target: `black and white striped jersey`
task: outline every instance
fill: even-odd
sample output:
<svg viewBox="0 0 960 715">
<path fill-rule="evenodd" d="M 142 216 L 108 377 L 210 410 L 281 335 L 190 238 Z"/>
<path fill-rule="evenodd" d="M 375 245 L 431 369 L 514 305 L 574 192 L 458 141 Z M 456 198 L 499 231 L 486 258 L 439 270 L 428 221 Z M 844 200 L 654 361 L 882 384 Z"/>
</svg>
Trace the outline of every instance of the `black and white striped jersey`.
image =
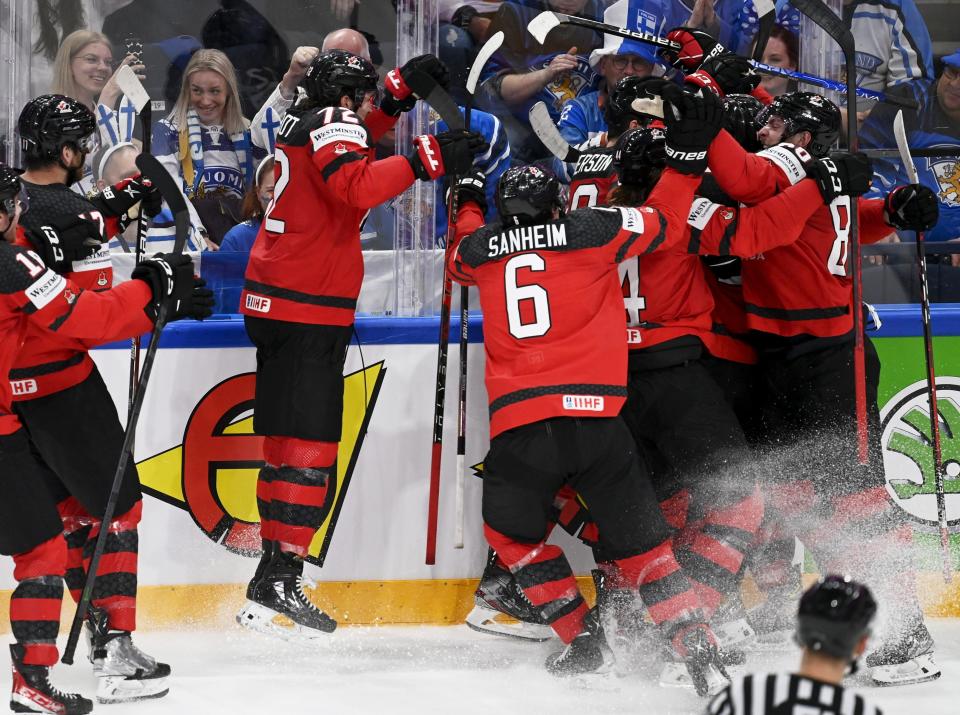
<svg viewBox="0 0 960 715">
<path fill-rule="evenodd" d="M 731 684 L 715 696 L 706 709 L 705 715 L 883 715 L 880 709 L 867 703 L 862 696 L 840 686 L 793 674 L 759 673 L 735 678 Z"/>
</svg>

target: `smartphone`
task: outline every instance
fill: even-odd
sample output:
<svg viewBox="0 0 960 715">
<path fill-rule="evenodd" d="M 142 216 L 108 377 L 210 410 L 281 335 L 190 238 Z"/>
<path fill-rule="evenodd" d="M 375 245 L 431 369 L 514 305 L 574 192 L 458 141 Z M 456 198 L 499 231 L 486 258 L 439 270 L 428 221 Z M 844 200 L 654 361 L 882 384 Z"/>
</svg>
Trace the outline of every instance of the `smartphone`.
<svg viewBox="0 0 960 715">
<path fill-rule="evenodd" d="M 143 50 L 143 41 L 138 37 L 132 35 L 125 38 L 124 42 L 126 51 L 125 55 L 133 55 L 136 59 L 134 64 L 143 64 L 143 60 L 142 56 Z"/>
</svg>

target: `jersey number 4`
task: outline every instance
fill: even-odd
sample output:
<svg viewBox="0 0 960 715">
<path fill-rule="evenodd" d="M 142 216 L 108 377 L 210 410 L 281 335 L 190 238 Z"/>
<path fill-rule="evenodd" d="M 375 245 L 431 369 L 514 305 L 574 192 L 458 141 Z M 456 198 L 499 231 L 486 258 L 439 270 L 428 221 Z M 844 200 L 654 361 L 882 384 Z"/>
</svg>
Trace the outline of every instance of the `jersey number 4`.
<svg viewBox="0 0 960 715">
<path fill-rule="evenodd" d="M 509 332 L 516 338 L 520 339 L 544 336 L 551 328 L 551 320 L 548 293 L 544 287 L 536 283 L 519 285 L 517 281 L 517 273 L 522 267 L 533 272 L 542 272 L 546 268 L 544 258 L 534 253 L 515 255 L 505 263 L 505 293 Z M 521 313 L 521 308 L 525 304 L 529 306 L 526 322 Z"/>
</svg>

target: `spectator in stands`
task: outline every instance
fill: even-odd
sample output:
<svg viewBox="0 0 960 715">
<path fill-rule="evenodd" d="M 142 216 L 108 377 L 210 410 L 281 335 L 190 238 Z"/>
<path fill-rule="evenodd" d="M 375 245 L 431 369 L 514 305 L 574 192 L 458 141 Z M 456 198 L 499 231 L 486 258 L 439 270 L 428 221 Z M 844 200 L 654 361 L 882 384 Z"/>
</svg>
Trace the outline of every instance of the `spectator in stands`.
<svg viewBox="0 0 960 715">
<path fill-rule="evenodd" d="M 527 161 L 546 156 L 546 152 L 529 130 L 528 109 L 538 101 L 545 101 L 554 121 L 559 120 L 560 111 L 566 101 L 598 88 L 600 77 L 589 63 L 589 54 L 603 44 L 599 33 L 572 25 L 562 25 L 552 30 L 542 46 L 526 30 L 528 23 L 542 11 L 543 7 L 504 1 L 487 29 L 490 35 L 501 29 L 505 35 L 503 46 L 488 62 L 480 92 L 482 102 L 488 110 L 501 118 L 507 129 L 515 160 Z M 547 9 L 600 21 L 603 16 L 602 0 L 546 0 Z"/>
<path fill-rule="evenodd" d="M 101 143 L 110 145 L 131 139 L 136 118 L 136 110 L 131 105 L 118 112 L 114 111 L 122 94 L 117 84 L 111 45 L 107 37 L 99 33 L 81 29 L 68 34 L 59 48 L 54 63 L 51 91 L 74 98 L 89 108 L 98 119 Z M 93 186 L 93 167 L 91 154 L 87 160 L 84 176 L 74 189 L 81 193 L 87 193 Z M 144 67 L 131 55 L 127 55 L 121 64 L 128 64 L 142 80 Z"/>
<path fill-rule="evenodd" d="M 272 155 L 264 158 L 256 170 L 256 184 L 247 191 L 242 204 L 242 213 L 243 221 L 227 232 L 220 247 L 221 251 L 241 252 L 249 254 L 263 219 L 264 214 L 273 198 L 275 181 L 274 172 L 274 160 Z"/>
<path fill-rule="evenodd" d="M 591 66 L 600 73 L 603 79 L 598 90 L 582 94 L 565 102 L 558 123 L 561 134 L 571 145 L 578 146 L 608 129 L 603 109 L 609 91 L 625 76 L 649 77 L 657 68 L 657 74 L 661 74 L 654 46 L 613 36 L 608 34 L 604 39 L 604 47 L 596 50 L 590 56 Z M 605 13 L 604 21 L 637 30 L 637 26 L 619 25 L 620 21 L 630 22 L 630 18 L 621 18 L 611 13 L 612 8 Z"/>
<path fill-rule="evenodd" d="M 193 232 L 190 240 L 196 250 L 216 250 L 226 231 L 240 221 L 240 206 L 244 192 L 254 181 L 256 162 L 267 153 L 252 144 L 249 123 L 241 114 L 237 82 L 233 66 L 221 51 L 205 49 L 196 52 L 185 69 L 183 82 L 177 101 L 169 115 L 154 127 L 153 152 L 176 180 L 181 181 L 188 197 Z"/>
<path fill-rule="evenodd" d="M 771 31 L 763 53 L 761 61 L 765 64 L 795 71 L 799 69 L 799 48 L 797 35 L 787 28 L 781 25 L 774 25 Z M 772 96 L 777 96 L 797 90 L 797 83 L 793 80 L 773 75 L 761 74 L 761 87 Z"/>
<path fill-rule="evenodd" d="M 960 47 L 955 52 L 943 58 L 941 72 L 932 86 L 919 83 L 912 87 L 914 95 L 920 103 L 919 111 L 903 111 L 910 149 L 936 149 L 944 155 L 914 159 L 920 182 L 934 191 L 941 202 L 938 225 L 924 235 L 928 241 L 960 241 Z M 862 136 L 863 145 L 888 148 L 896 146 L 892 131 L 892 123 L 898 108 L 887 104 L 878 104 L 865 124 Z M 894 185 L 908 183 L 898 161 L 876 160 L 874 164 L 874 190 L 884 194 Z M 960 265 L 960 254 L 952 256 L 954 265 Z M 907 240 L 913 240 L 913 236 L 908 234 Z"/>
<path fill-rule="evenodd" d="M 462 103 L 468 71 L 477 48 L 487 40 L 489 27 L 493 18 L 501 4 L 501 0 L 440 0 L 438 10 L 440 22 L 438 56 L 447 66 L 451 75 L 450 92 Z"/>
</svg>

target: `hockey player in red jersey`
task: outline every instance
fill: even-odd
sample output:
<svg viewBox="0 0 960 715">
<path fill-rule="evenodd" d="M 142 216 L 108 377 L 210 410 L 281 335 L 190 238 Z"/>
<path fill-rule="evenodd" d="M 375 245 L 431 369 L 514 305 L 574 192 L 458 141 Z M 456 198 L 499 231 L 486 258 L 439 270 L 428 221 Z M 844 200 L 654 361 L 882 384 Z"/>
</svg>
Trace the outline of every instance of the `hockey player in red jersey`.
<svg viewBox="0 0 960 715">
<path fill-rule="evenodd" d="M 209 316 L 213 295 L 194 279 L 192 262 L 186 257 L 157 256 L 141 263 L 134 271 L 132 280 L 112 290 L 90 291 L 45 266 L 41 254 L 63 260 L 84 260 L 99 248 L 102 236 L 99 224 L 73 216 L 71 223 L 43 224 L 36 230 L 25 230 L 17 225 L 21 209 L 19 179 L 14 171 L 0 167 L 0 295 L 0 368 L 7 374 L 27 338 L 45 331 L 69 340 L 96 343 L 129 337 L 149 330 L 162 302 L 170 301 L 172 319 Z M 68 569 L 68 547 L 56 487 L 62 488 L 61 476 L 52 472 L 34 441 L 34 430 L 23 426 L 12 403 L 16 385 L 0 381 L 0 553 L 13 556 L 17 586 L 10 599 L 10 621 L 16 643 L 11 646 L 13 672 L 12 711 L 77 715 L 90 712 L 92 703 L 78 694 L 60 692 L 49 681 L 49 669 L 58 659 L 57 642 L 64 579 Z M 87 405 L 60 416 L 75 428 L 92 418 Z M 108 646 L 107 665 L 111 665 L 131 647 L 128 633 L 121 651 Z M 113 633 L 111 643 L 124 638 Z M 115 468 L 119 450 L 112 454 Z M 90 657 L 104 659 L 94 651 Z M 112 562 L 107 553 L 103 562 Z"/>
<path fill-rule="evenodd" d="M 368 211 L 406 189 L 417 179 L 432 180 L 447 172 L 462 173 L 486 146 L 477 134 L 460 131 L 417 137 L 413 154 L 374 160 L 375 143 L 416 100 L 405 81 L 411 72 L 425 72 L 444 85 L 447 69 L 432 55 L 417 57 L 387 75 L 385 97 L 378 109 L 371 104 L 377 89 L 377 73 L 369 61 L 340 49 L 318 54 L 302 82 L 307 95 L 287 113 L 279 131 L 276 149 L 276 190 L 252 249 L 241 301 L 247 332 L 258 351 L 254 423 L 256 433 L 264 436 L 264 462 L 256 485 L 264 554 L 247 589 L 247 603 L 237 618 L 245 627 L 276 632 L 275 616 L 285 615 L 293 625 L 285 631 L 311 637 L 335 630 L 336 621 L 311 603 L 302 590 L 303 558 L 329 510 L 341 429 L 343 398 L 343 370 L 363 275 L 360 227 Z"/>
<path fill-rule="evenodd" d="M 871 176 L 868 160 L 810 164 L 809 157 L 826 157 L 840 130 L 839 108 L 820 95 L 800 92 L 779 96 L 767 107 L 759 137 L 767 149 L 755 156 L 746 153 L 721 131 L 710 150 L 710 166 L 720 186 L 734 198 L 752 205 L 810 175 L 816 180 L 829 204 L 811 216 L 798 241 L 743 261 L 743 291 L 748 321 L 761 355 L 760 365 L 766 397 L 765 426 L 784 479 L 791 483 L 778 488 L 780 507 L 793 531 L 827 568 L 844 568 L 872 581 L 892 608 L 880 647 L 866 658 L 874 680 L 886 684 L 923 681 L 940 675 L 932 657 L 933 642 L 923 622 L 915 587 L 911 553 L 912 530 L 886 496 L 882 473 L 877 402 L 880 363 L 869 339 L 865 339 L 871 470 L 857 464 L 853 371 L 853 308 L 848 266 L 849 214 L 855 204 L 834 194 L 835 179 L 859 183 L 866 192 Z M 936 199 L 922 186 L 903 186 L 881 199 L 857 200 L 861 244 L 879 240 L 896 228 L 924 230 L 936 222 Z"/>
<path fill-rule="evenodd" d="M 459 239 L 447 263 L 454 280 L 478 287 L 485 320 L 486 385 L 490 403 L 491 448 L 484 461 L 483 514 L 487 539 L 515 576 L 524 593 L 567 646 L 547 660 L 547 669 L 558 676 L 607 670 L 611 660 L 595 611 L 588 610 L 561 549 L 546 543 L 550 502 L 559 487 L 568 483 L 590 503 L 604 548 L 629 584 L 639 592 L 676 656 L 685 661 L 699 693 L 724 680 L 713 636 L 703 619 L 700 602 L 673 556 L 668 530 L 626 427 L 618 416 L 626 395 L 626 352 L 622 337 L 625 326 L 615 267 L 625 257 L 669 248 L 680 239 L 682 222 L 705 164 L 703 146 L 720 126 L 719 101 L 664 89 L 670 98 L 668 137 L 672 164 L 644 207 L 583 209 L 560 218 L 562 208 L 558 181 L 533 166 L 511 168 L 497 187 L 501 223 L 481 228 L 483 193 L 466 184 L 458 224 Z"/>
<path fill-rule="evenodd" d="M 47 487 L 58 503 L 68 550 L 67 585 L 75 599 L 79 597 L 113 481 L 124 433 L 114 402 L 88 353 L 89 342 L 61 333 L 51 333 L 31 323 L 9 375 L 14 397 L 14 408 L 53 479 Z M 63 95 L 44 95 L 26 103 L 17 124 L 27 171 L 20 178 L 28 205 L 20 222 L 36 236 L 49 226 L 63 237 L 85 232 L 91 220 L 99 230 L 98 240 L 73 255 L 54 250 L 20 236 L 18 243 L 39 253 L 50 268 L 86 290 L 102 291 L 113 285 L 112 266 L 105 242 L 124 227 L 127 212 L 138 202 L 159 204 L 159 195 L 138 175 L 87 199 L 68 188 L 78 179 L 97 129 L 94 116 L 83 104 Z M 86 627 L 91 635 L 91 658 L 98 681 L 97 699 L 107 702 L 165 695 L 169 668 L 134 646 L 138 549 L 137 527 L 142 509 L 140 486 L 134 462 L 130 459 L 109 531 Z M 76 414 L 86 415 L 84 420 L 71 419 Z"/>
</svg>

